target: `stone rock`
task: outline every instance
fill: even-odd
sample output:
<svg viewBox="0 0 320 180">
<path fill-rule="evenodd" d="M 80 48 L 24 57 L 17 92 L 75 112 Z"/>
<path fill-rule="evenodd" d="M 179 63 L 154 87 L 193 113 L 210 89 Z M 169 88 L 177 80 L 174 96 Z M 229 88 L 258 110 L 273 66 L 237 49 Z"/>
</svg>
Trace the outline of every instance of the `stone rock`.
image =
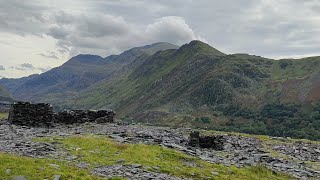
<svg viewBox="0 0 320 180">
<path fill-rule="evenodd" d="M 20 176 L 13 177 L 12 180 L 29 180 L 25 177 L 20 175 Z"/>
<path fill-rule="evenodd" d="M 60 166 L 56 164 L 47 164 L 50 166 L 54 168 L 55 169 L 59 170 L 60 168 Z"/>
<path fill-rule="evenodd" d="M 60 180 L 61 175 L 54 175 L 54 179 L 52 180 Z"/>
<path fill-rule="evenodd" d="M 76 166 L 80 168 L 85 169 L 89 167 L 89 164 L 84 162 L 82 162 L 76 165 Z"/>
<path fill-rule="evenodd" d="M 122 164 L 126 161 L 123 159 L 121 159 L 117 161 L 117 164 Z"/>
<path fill-rule="evenodd" d="M 141 168 L 143 166 L 140 164 L 132 164 L 131 166 L 134 168 Z"/>
<path fill-rule="evenodd" d="M 211 174 L 216 176 L 220 174 L 217 172 L 211 172 Z"/>
</svg>

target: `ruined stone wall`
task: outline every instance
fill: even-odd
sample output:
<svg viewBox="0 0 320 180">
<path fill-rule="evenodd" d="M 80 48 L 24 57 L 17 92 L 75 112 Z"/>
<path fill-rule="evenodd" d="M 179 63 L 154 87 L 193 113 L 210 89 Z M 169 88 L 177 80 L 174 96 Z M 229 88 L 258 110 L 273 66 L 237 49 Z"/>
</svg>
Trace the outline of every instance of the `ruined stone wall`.
<svg viewBox="0 0 320 180">
<path fill-rule="evenodd" d="M 107 123 L 114 122 L 114 118 L 115 114 L 113 111 L 109 110 L 101 110 L 97 111 L 87 110 L 69 110 L 67 111 L 59 112 L 56 116 L 56 122 L 69 124 L 78 123 L 92 122 L 101 123 Z"/>
<path fill-rule="evenodd" d="M 223 136 L 216 135 L 208 136 L 200 136 L 200 132 L 196 131 L 190 133 L 189 145 L 195 147 L 207 148 L 211 148 L 215 150 L 223 150 L 224 145 L 224 141 Z"/>
<path fill-rule="evenodd" d="M 54 113 L 51 105 L 42 103 L 38 104 L 33 104 L 26 102 L 20 102 L 13 104 L 10 109 L 8 119 L 10 123 L 18 125 L 31 126 L 52 126 L 52 125 L 54 121 Z"/>
<path fill-rule="evenodd" d="M 114 122 L 114 118 L 115 114 L 112 110 L 101 110 L 97 111 L 87 110 L 71 110 L 54 113 L 51 105 L 42 103 L 38 104 L 33 104 L 26 102 L 19 102 L 12 105 L 9 112 L 9 117 L 8 119 L 10 123 L 18 125 L 33 126 L 52 126 L 56 123 L 60 123 L 69 124 L 90 122 L 103 123 Z"/>
</svg>

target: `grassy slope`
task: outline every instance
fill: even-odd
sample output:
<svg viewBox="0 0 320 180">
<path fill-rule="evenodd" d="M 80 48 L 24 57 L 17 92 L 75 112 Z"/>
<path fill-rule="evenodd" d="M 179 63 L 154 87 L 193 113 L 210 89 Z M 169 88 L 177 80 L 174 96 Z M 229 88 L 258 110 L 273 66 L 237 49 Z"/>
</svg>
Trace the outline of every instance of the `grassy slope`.
<svg viewBox="0 0 320 180">
<path fill-rule="evenodd" d="M 25 157 L 18 156 L 10 154 L 4 153 L 0 153 L 0 163 L 1 161 L 0 170 L 0 177 L 4 179 L 9 179 L 16 176 L 22 175 L 29 179 L 38 180 L 49 179 L 53 179 L 54 175 L 61 175 L 61 179 L 73 179 L 77 180 L 84 179 L 99 179 L 98 177 L 94 176 L 87 170 L 80 169 L 75 167 L 75 166 L 63 161 L 61 161 L 50 159 L 40 159 Z M 10 173 L 5 172 L 8 169 L 10 169 Z M 58 169 L 56 166 L 54 165 L 58 165 Z"/>
<path fill-rule="evenodd" d="M 181 177 L 191 177 L 197 179 L 209 178 L 220 179 L 290 179 L 290 177 L 280 173 L 275 173 L 261 166 L 244 168 L 237 168 L 233 166 L 228 167 L 205 162 L 197 158 L 189 156 L 175 150 L 164 148 L 159 146 L 139 144 L 120 144 L 102 136 L 86 135 L 88 136 L 76 136 L 64 138 L 54 137 L 36 139 L 37 141 L 54 142 L 65 148 L 73 155 L 77 156 L 81 162 L 87 162 L 92 165 L 88 168 L 90 169 L 94 166 L 107 165 L 114 165 L 120 160 L 125 160 L 124 164 L 140 164 L 146 167 L 151 171 L 158 171 Z M 220 175 L 213 175 L 212 172 L 218 172 Z M 194 164 L 193 166 L 186 164 Z"/>
</svg>

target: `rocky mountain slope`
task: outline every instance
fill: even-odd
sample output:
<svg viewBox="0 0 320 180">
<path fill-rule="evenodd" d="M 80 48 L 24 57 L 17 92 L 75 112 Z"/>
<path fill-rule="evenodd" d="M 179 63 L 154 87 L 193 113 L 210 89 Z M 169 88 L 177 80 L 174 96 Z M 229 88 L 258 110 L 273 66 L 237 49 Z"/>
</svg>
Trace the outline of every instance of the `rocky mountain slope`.
<svg viewBox="0 0 320 180">
<path fill-rule="evenodd" d="M 118 117 L 128 121 L 137 121 L 161 125 L 180 126 L 195 126 L 220 130 L 236 131 L 259 134 L 266 134 L 278 136 L 289 136 L 301 138 L 320 139 L 320 118 L 319 114 L 320 86 L 320 57 L 313 57 L 296 60 L 292 59 L 275 60 L 244 54 L 237 54 L 227 55 L 199 41 L 193 41 L 178 49 L 159 52 L 148 58 L 141 65 L 131 68 L 112 78 L 103 81 L 81 92 L 67 101 L 60 102 L 70 107 L 85 108 L 112 108 L 118 112 Z"/>
<path fill-rule="evenodd" d="M 53 103 L 59 108 L 103 109 L 108 108 L 114 109 L 117 113 L 117 117 L 124 121 L 149 123 L 161 125 L 208 128 L 218 130 L 231 131 L 278 136 L 304 138 L 320 140 L 320 57 L 314 57 L 299 59 L 288 59 L 276 60 L 245 54 L 225 54 L 203 42 L 193 41 L 188 44 L 183 45 L 179 49 L 171 48 L 167 50 L 155 52 L 160 49 L 150 51 L 148 46 L 142 56 L 137 55 L 132 58 L 117 58 L 111 55 L 107 64 L 100 64 L 100 57 L 94 56 L 95 60 L 85 57 L 76 61 L 82 68 L 79 74 L 75 74 L 76 80 L 67 77 L 67 82 L 53 86 L 45 84 L 51 82 L 52 77 L 39 84 L 31 84 L 30 89 L 26 88 L 24 83 L 18 90 L 12 89 L 10 83 L 0 79 L 0 84 L 6 86 L 15 95 L 27 97 L 35 100 Z M 98 80 L 93 80 L 83 69 L 91 69 L 89 63 L 102 68 L 101 72 L 108 74 Z M 68 67 L 77 69 L 77 65 L 71 60 L 57 69 Z M 118 56 L 123 57 L 138 49 L 134 48 Z M 43 87 L 36 91 L 31 89 L 39 86 Z M 115 69 L 110 74 L 106 69 Z M 37 77 L 46 77 L 46 73 Z M 113 64 L 121 64 L 114 68 Z M 56 72 L 57 76 L 64 73 Z M 67 95 L 66 91 L 71 93 Z"/>
<path fill-rule="evenodd" d="M 99 56 L 86 54 L 81 54 L 72 58 L 61 66 L 39 75 L 33 75 L 28 77 L 17 79 L 7 79 L 5 78 L 0 80 L 0 84 L 8 88 L 15 98 L 20 100 L 35 101 L 42 101 L 43 99 L 47 101 L 57 98 L 63 98 L 66 96 L 71 96 L 80 91 L 94 84 L 99 81 L 108 77 L 126 65 L 137 59 L 143 59 L 161 50 L 172 49 L 176 49 L 179 47 L 168 43 L 161 42 L 146 46 L 133 48 L 118 55 L 112 55 L 105 58 Z"/>
</svg>

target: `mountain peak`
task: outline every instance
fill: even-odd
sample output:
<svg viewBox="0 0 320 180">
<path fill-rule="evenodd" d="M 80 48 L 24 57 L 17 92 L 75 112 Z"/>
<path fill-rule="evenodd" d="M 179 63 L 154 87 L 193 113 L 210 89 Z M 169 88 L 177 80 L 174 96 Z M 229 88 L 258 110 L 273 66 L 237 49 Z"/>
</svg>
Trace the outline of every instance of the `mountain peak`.
<svg viewBox="0 0 320 180">
<path fill-rule="evenodd" d="M 103 58 L 101 56 L 88 54 L 80 54 L 78 55 L 77 55 L 73 57 L 68 61 L 65 63 L 68 64 L 80 63 L 87 64 L 99 64 L 104 62 Z"/>
<path fill-rule="evenodd" d="M 135 48 L 138 49 L 150 55 L 152 55 L 156 53 L 157 51 L 161 51 L 169 49 L 179 49 L 179 46 L 166 42 L 158 42 L 156 43 L 140 47 Z"/>
<path fill-rule="evenodd" d="M 186 50 L 189 51 L 203 52 L 212 54 L 220 56 L 225 55 L 225 54 L 209 45 L 199 40 L 192 40 L 191 42 L 182 46 L 181 46 L 179 50 L 182 51 Z"/>
</svg>

